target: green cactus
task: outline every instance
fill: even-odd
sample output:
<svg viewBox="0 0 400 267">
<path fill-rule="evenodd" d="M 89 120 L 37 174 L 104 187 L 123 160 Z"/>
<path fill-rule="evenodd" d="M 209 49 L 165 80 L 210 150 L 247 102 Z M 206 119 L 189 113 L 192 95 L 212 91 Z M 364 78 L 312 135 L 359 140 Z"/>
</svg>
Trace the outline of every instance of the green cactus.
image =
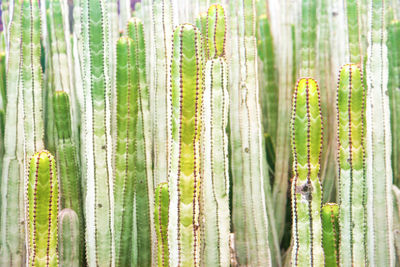
<svg viewBox="0 0 400 267">
<path fill-rule="evenodd" d="M 358 2 L 360 1 L 354 0 L 346 0 L 347 27 L 348 31 L 348 41 L 350 58 L 350 62 L 356 64 L 360 65 L 362 63 L 361 54 L 360 30 L 359 23 L 359 17 Z"/>
<path fill-rule="evenodd" d="M 313 77 L 315 75 L 316 63 L 316 54 L 317 22 L 317 0 L 302 0 L 301 13 L 301 40 L 300 47 L 301 45 L 300 58 L 300 75 L 303 76 Z"/>
<path fill-rule="evenodd" d="M 292 253 L 292 264 L 295 266 L 324 266 L 324 256 L 322 244 L 321 203 L 322 195 L 322 191 L 319 174 L 320 168 L 320 160 L 322 148 L 322 118 L 320 104 L 320 95 L 318 85 L 316 81 L 310 78 L 303 78 L 298 81 L 295 89 L 293 99 L 291 127 L 294 177 L 292 183 L 292 203 L 293 231 L 294 245 Z"/>
<path fill-rule="evenodd" d="M 81 175 L 79 162 L 77 157 L 78 149 L 72 138 L 71 116 L 69 95 L 63 91 L 56 91 L 54 97 L 53 103 L 55 124 L 56 128 L 56 155 L 58 159 L 58 172 L 60 177 L 61 203 L 61 209 L 69 208 L 75 211 L 79 219 L 79 232 L 81 233 L 80 238 L 79 256 L 78 260 L 83 264 L 84 258 L 84 226 L 83 205 L 83 201 L 81 189 Z"/>
<path fill-rule="evenodd" d="M 199 15 L 196 19 L 195 24 L 196 26 L 200 31 L 202 35 L 202 57 L 204 61 L 204 64 L 207 59 L 208 59 L 207 55 L 208 51 L 207 46 L 207 26 L 208 16 L 207 18 L 208 13 L 207 12 L 203 12 L 199 14 Z"/>
<path fill-rule="evenodd" d="M 207 14 L 206 29 L 206 38 L 207 44 L 206 53 L 207 59 L 212 59 L 217 57 L 221 57 L 225 56 L 225 51 L 226 29 L 226 23 L 225 12 L 223 8 L 220 4 L 214 4 L 209 7 Z"/>
<path fill-rule="evenodd" d="M 365 162 L 364 136 L 365 132 L 365 91 L 363 85 L 361 70 L 355 64 L 349 64 L 342 67 L 340 72 L 337 95 L 337 118 L 338 140 L 339 189 L 340 225 L 340 262 L 345 266 L 362 266 L 366 265 L 366 216 L 365 212 L 366 207 Z"/>
<path fill-rule="evenodd" d="M 202 129 L 202 186 L 201 190 L 203 222 L 202 257 L 202 261 L 205 266 L 229 266 L 229 244 L 230 224 L 229 195 L 228 154 L 227 137 L 226 133 L 229 102 L 228 87 L 228 75 L 227 64 L 223 58 L 219 57 L 207 61 L 204 74 L 205 80 L 203 102 Z"/>
<path fill-rule="evenodd" d="M 82 49 L 82 65 L 82 77 L 85 99 L 83 112 L 84 120 L 82 135 L 84 156 L 83 162 L 84 176 L 86 187 L 85 215 L 86 221 L 86 245 L 87 261 L 89 266 L 111 266 L 115 263 L 113 232 L 112 199 L 113 201 L 112 174 L 113 174 L 111 156 L 112 151 L 111 128 L 111 103 L 110 96 L 111 92 L 110 69 L 110 50 L 109 46 L 110 36 L 107 12 L 106 0 L 81 0 Z"/>
<path fill-rule="evenodd" d="M 29 266 L 42 266 L 57 267 L 59 258 L 58 253 L 58 201 L 59 193 L 55 159 L 49 152 L 45 151 L 34 153 L 30 161 L 29 168 L 29 175 L 27 179 L 27 187 L 26 189 L 27 195 L 26 199 L 27 203 L 27 212 L 26 216 L 28 221 L 28 248 Z"/>
<path fill-rule="evenodd" d="M 81 256 L 80 255 L 82 249 L 81 238 L 82 234 L 80 231 L 81 227 L 79 226 L 82 224 L 79 220 L 78 216 L 74 210 L 67 208 L 61 210 L 58 217 L 59 227 L 58 239 L 59 262 L 59 266 L 73 267 L 77 267 L 81 266 L 80 261 Z"/>
<path fill-rule="evenodd" d="M 388 49 L 389 71 L 389 76 L 388 85 L 390 106 L 391 110 L 390 111 L 391 119 L 393 154 L 392 152 L 393 179 L 395 185 L 400 186 L 400 104 L 400 57 L 400 49 L 398 48 L 400 44 L 400 21 L 393 21 L 388 27 Z"/>
<path fill-rule="evenodd" d="M 162 267 L 169 267 L 169 259 L 168 236 L 168 226 L 169 218 L 168 214 L 169 210 L 169 196 L 168 183 L 164 182 L 159 184 L 156 189 L 155 194 L 155 200 L 154 219 L 157 236 L 157 266 Z"/>
<path fill-rule="evenodd" d="M 339 239 L 340 241 L 339 232 L 339 206 L 335 203 L 327 203 L 323 205 L 321 214 L 323 231 L 323 246 L 325 257 L 325 267 L 335 267 L 339 266 Z"/>
<path fill-rule="evenodd" d="M 171 98 L 171 130 L 170 135 L 171 141 L 169 181 L 170 196 L 169 223 L 169 248 L 171 252 L 170 261 L 170 266 L 198 266 L 200 258 L 200 223 L 199 219 L 200 211 L 199 203 L 200 189 L 200 148 L 201 112 L 203 88 L 203 72 L 201 48 L 201 34 L 197 28 L 188 24 L 183 24 L 174 29 L 173 42 L 173 51 L 171 67 L 171 86 L 170 90 Z"/>
<path fill-rule="evenodd" d="M 395 266 L 395 256 L 393 234 L 393 217 L 392 196 L 391 192 L 392 188 L 392 167 L 390 162 L 392 146 L 391 141 L 390 118 L 390 108 L 388 96 L 388 67 L 386 39 L 385 11 L 386 7 L 383 0 L 370 0 L 368 38 L 367 62 L 366 67 L 367 86 L 366 111 L 366 163 L 367 169 L 366 174 L 367 198 L 367 246 L 368 264 L 378 266 L 386 266 L 390 267 Z"/>
<path fill-rule="evenodd" d="M 151 238 L 155 239 L 155 233 L 150 233 L 153 229 L 149 226 L 154 224 L 153 217 L 154 198 L 153 193 L 152 159 L 151 132 L 149 102 L 149 93 L 146 76 L 146 54 L 144 37 L 143 24 L 138 18 L 131 18 L 128 23 L 128 36 L 132 38 L 133 42 L 134 55 L 134 64 L 136 65 L 137 73 L 138 106 L 138 115 L 136 133 L 136 144 L 137 148 L 136 155 L 136 189 L 135 193 L 136 201 L 136 220 L 138 232 L 137 236 L 138 266 L 147 266 L 151 264 Z"/>
<path fill-rule="evenodd" d="M 10 24 L 9 37 L 14 41 L 10 43 L 8 50 L 8 63 L 6 77 L 7 97 L 4 130 L 4 157 L 2 158 L 1 197 L 0 249 L 0 265 L 9 266 L 19 266 L 23 265 L 25 256 L 25 247 L 24 243 L 25 239 L 24 214 L 24 198 L 23 159 L 23 144 L 21 141 L 22 115 L 19 95 L 20 87 L 21 43 L 21 24 L 22 6 L 20 1 L 16 1 L 14 5 L 14 10 Z"/>
</svg>

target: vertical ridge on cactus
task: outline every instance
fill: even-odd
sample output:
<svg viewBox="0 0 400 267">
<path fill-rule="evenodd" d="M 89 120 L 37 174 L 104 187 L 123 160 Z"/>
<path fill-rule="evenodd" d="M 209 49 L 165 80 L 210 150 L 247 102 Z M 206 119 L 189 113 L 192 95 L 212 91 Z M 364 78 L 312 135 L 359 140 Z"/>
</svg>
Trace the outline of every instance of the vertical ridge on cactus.
<svg viewBox="0 0 400 267">
<path fill-rule="evenodd" d="M 85 217 L 86 221 L 86 242 L 87 260 L 89 266 L 114 266 L 115 260 L 113 234 L 113 192 L 111 155 L 112 149 L 110 116 L 111 118 L 110 96 L 111 90 L 110 71 L 108 63 L 111 55 L 109 45 L 110 32 L 109 19 L 106 15 L 107 6 L 105 0 L 81 0 L 82 11 L 81 16 L 83 52 L 83 84 L 85 100 L 84 107 L 84 128 L 82 132 L 84 141 L 84 165 L 86 185 Z"/>
<path fill-rule="evenodd" d="M 312 77 L 315 75 L 316 59 L 316 48 L 317 26 L 317 0 L 302 0 L 301 13 L 301 47 L 300 76 L 307 76 Z"/>
<path fill-rule="evenodd" d="M 327 203 L 323 205 L 321 213 L 323 232 L 323 246 L 325 257 L 325 266 L 330 267 L 334 267 L 339 266 L 339 239 L 340 241 L 339 232 L 339 206 L 335 203 Z"/>
<path fill-rule="evenodd" d="M 220 57 L 207 61 L 204 74 L 205 78 L 203 102 L 202 127 L 202 175 L 201 198 L 203 219 L 202 248 L 203 249 L 202 262 L 205 266 L 229 266 L 229 244 L 230 224 L 229 195 L 228 154 L 227 138 L 226 131 L 229 102 L 228 87 L 228 75 L 227 64 L 223 58 Z"/>
<path fill-rule="evenodd" d="M 28 248 L 29 266 L 45 266 L 54 267 L 58 266 L 58 212 L 58 195 L 59 195 L 57 174 L 54 157 L 48 151 L 42 151 L 34 154 L 30 160 L 29 169 L 29 175 L 27 179 L 26 191 L 28 230 L 29 241 Z"/>
<path fill-rule="evenodd" d="M 171 130 L 170 134 L 171 142 L 169 179 L 168 177 L 170 195 L 169 226 L 170 266 L 198 266 L 200 253 L 199 201 L 200 187 L 200 140 L 201 110 L 203 90 L 203 72 L 201 48 L 201 35 L 198 29 L 189 24 L 183 24 L 174 29 L 173 42 L 173 50 L 170 75 L 171 83 L 170 91 L 171 99 Z"/>
<path fill-rule="evenodd" d="M 390 160 L 391 156 L 390 109 L 388 97 L 388 53 L 386 44 L 387 36 L 385 21 L 385 1 L 381 0 L 369 0 L 369 7 L 368 50 L 366 69 L 367 84 L 366 113 L 366 134 L 367 176 L 366 174 L 368 199 L 367 202 L 367 224 L 368 232 L 367 236 L 368 246 L 368 263 L 380 266 L 386 266 L 390 267 L 395 265 L 395 256 L 392 231 L 393 225 L 393 213 L 391 189 L 392 189 L 392 168 Z"/>
<path fill-rule="evenodd" d="M 82 222 L 80 222 L 78 216 L 74 210 L 67 208 L 60 211 L 58 218 L 59 225 L 58 240 L 59 262 L 60 266 L 76 267 L 83 266 L 80 263 L 81 256 L 80 255 L 82 248 L 81 238 L 82 234 L 80 231 Z"/>
<path fill-rule="evenodd" d="M 320 104 L 320 96 L 318 85 L 316 81 L 310 78 L 303 78 L 298 81 L 295 89 L 293 99 L 291 128 L 292 132 L 293 169 L 294 173 L 291 192 L 292 196 L 293 233 L 294 243 L 292 254 L 292 262 L 294 266 L 324 266 L 324 255 L 322 247 L 322 228 L 321 221 L 322 191 L 319 174 L 320 170 L 320 160 L 322 148 L 322 118 Z"/>
<path fill-rule="evenodd" d="M 362 64 L 361 53 L 360 30 L 359 24 L 360 18 L 359 20 L 358 0 L 348 0 L 346 2 L 347 25 L 348 33 L 348 41 L 350 58 L 350 62 L 357 64 Z"/>
<path fill-rule="evenodd" d="M 161 267 L 165 267 L 169 266 L 169 257 L 168 236 L 168 232 L 169 214 L 168 216 L 169 208 L 169 196 L 168 183 L 164 182 L 158 185 L 155 192 L 155 200 L 154 219 L 157 236 L 157 266 Z"/>
<path fill-rule="evenodd" d="M 207 44 L 206 53 L 207 59 L 210 59 L 218 57 L 223 57 L 225 53 L 226 28 L 225 17 L 225 12 L 223 8 L 220 4 L 214 4 L 209 7 L 207 14 L 206 29 L 207 34 L 206 37 Z"/>
<path fill-rule="evenodd" d="M 365 212 L 366 206 L 366 193 L 365 176 L 366 172 L 365 163 L 365 143 L 364 139 L 365 131 L 365 91 L 363 85 L 361 70 L 355 64 L 349 64 L 342 67 L 340 71 L 337 93 L 338 164 L 339 168 L 339 200 L 340 214 L 339 218 L 340 224 L 340 262 L 345 266 L 355 265 L 356 266 L 362 266 L 366 264 L 366 216 Z"/>
</svg>

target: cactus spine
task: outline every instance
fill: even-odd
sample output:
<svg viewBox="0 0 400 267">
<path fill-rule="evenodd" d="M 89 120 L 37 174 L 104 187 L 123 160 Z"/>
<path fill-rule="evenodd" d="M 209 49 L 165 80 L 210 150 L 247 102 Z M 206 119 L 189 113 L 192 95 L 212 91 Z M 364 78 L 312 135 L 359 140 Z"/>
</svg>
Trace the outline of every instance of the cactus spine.
<svg viewBox="0 0 400 267">
<path fill-rule="evenodd" d="M 383 266 L 391 267 L 395 265 L 395 257 L 392 230 L 393 226 L 392 187 L 391 144 L 390 113 L 388 95 L 388 65 L 386 40 L 385 11 L 385 5 L 383 0 L 369 0 L 369 15 L 368 50 L 366 70 L 368 92 L 366 100 L 366 145 L 367 162 L 366 160 L 367 172 L 366 178 L 368 199 L 367 202 L 367 223 L 368 233 L 367 237 L 368 247 L 368 261 L 370 265 Z"/>
<path fill-rule="evenodd" d="M 133 47 L 135 51 L 134 56 L 138 78 L 137 82 L 138 98 L 138 115 L 136 139 L 136 144 L 137 148 L 136 155 L 136 190 L 135 194 L 136 202 L 136 213 L 137 227 L 138 231 L 137 236 L 138 266 L 144 266 L 151 265 L 151 239 L 156 240 L 154 229 L 150 226 L 154 224 L 153 217 L 154 197 L 153 193 L 154 188 L 152 176 L 151 141 L 150 109 L 149 111 L 149 92 L 146 77 L 146 54 L 144 38 L 143 24 L 138 18 L 131 18 L 128 24 L 128 35 L 133 39 Z"/>
<path fill-rule="evenodd" d="M 318 85 L 316 81 L 310 78 L 302 78 L 298 82 L 296 86 L 293 99 L 291 128 L 292 132 L 293 168 L 294 174 L 291 191 L 292 197 L 293 234 L 294 242 L 292 254 L 292 264 L 295 266 L 324 266 L 324 255 L 322 247 L 321 203 L 322 191 L 319 174 L 320 170 L 320 160 L 322 148 L 322 118 L 320 104 L 320 98 Z"/>
<path fill-rule="evenodd" d="M 10 42 L 9 49 L 7 72 L 6 77 L 7 94 L 4 135 L 4 157 L 2 158 L 1 199 L 0 206 L 1 204 L 0 253 L 0 265 L 9 266 L 21 266 L 24 262 L 25 247 L 24 244 L 25 237 L 24 230 L 24 180 L 20 178 L 23 177 L 23 153 L 22 155 L 23 145 L 20 134 L 22 123 L 19 119 L 22 118 L 21 111 L 20 81 L 21 45 L 21 27 L 22 7 L 20 1 L 16 1 L 14 5 L 14 9 L 10 23 L 9 36 L 14 42 Z"/>
<path fill-rule="evenodd" d="M 170 136 L 171 140 L 170 167 L 168 182 L 170 190 L 169 230 L 170 262 L 170 266 L 198 266 L 200 253 L 199 201 L 200 189 L 200 126 L 203 85 L 203 72 L 201 48 L 201 35 L 198 29 L 188 24 L 183 24 L 174 29 L 173 42 L 173 51 L 171 67 L 171 85 L 170 89 L 171 99 L 171 129 Z"/>
<path fill-rule="evenodd" d="M 350 64 L 342 67 L 340 72 L 337 95 L 338 158 L 339 174 L 340 239 L 340 261 L 343 266 L 364 266 L 366 263 L 366 253 L 365 249 L 366 237 L 366 215 L 364 211 L 366 207 L 365 164 L 364 136 L 365 132 L 365 93 L 360 69 L 355 64 Z"/>
<path fill-rule="evenodd" d="M 201 190 L 202 196 L 202 209 L 204 228 L 202 245 L 204 252 L 203 264 L 206 266 L 229 266 L 229 245 L 230 223 L 229 200 L 228 149 L 226 132 L 229 101 L 229 96 L 227 91 L 228 81 L 227 66 L 223 58 L 220 57 L 207 61 L 205 69 L 205 84 L 203 102 L 203 113 L 202 122 L 203 126 L 202 139 L 202 144 L 203 148 L 202 155 L 202 186 Z"/>
<path fill-rule="evenodd" d="M 339 206 L 335 203 L 326 203 L 322 208 L 321 216 L 322 220 L 323 234 L 323 246 L 325 257 L 325 267 L 334 267 L 339 266 L 339 239 L 340 241 L 339 234 Z"/>
<path fill-rule="evenodd" d="M 60 211 L 58 219 L 59 223 L 58 244 L 60 266 L 73 267 L 77 267 L 82 266 L 79 261 L 81 258 L 80 254 L 82 250 L 81 239 L 82 234 L 80 231 L 81 227 L 79 226 L 82 224 L 79 220 L 78 216 L 74 210 L 67 208 Z"/>
<path fill-rule="evenodd" d="M 58 243 L 58 198 L 59 192 L 58 187 L 58 183 L 55 160 L 53 156 L 48 151 L 42 151 L 34 154 L 30 161 L 26 192 L 27 192 L 27 209 L 28 231 L 29 240 L 28 247 L 29 266 L 41 266 L 58 267 L 58 251 L 57 247 Z"/>
<path fill-rule="evenodd" d="M 168 226 L 169 218 L 168 214 L 169 210 L 169 196 L 168 183 L 164 182 L 159 184 L 156 189 L 155 194 L 155 200 L 154 219 L 157 236 L 157 266 L 162 267 L 169 267 L 169 260 L 168 237 Z"/>
<path fill-rule="evenodd" d="M 392 157 L 393 173 L 394 175 L 393 180 L 396 185 L 400 187 L 400 104 L 400 49 L 398 48 L 400 45 L 400 21 L 393 21 L 388 27 L 388 49 L 389 71 L 389 76 L 388 85 L 389 93 L 390 107 L 392 134 L 392 140 L 393 150 Z"/>
<path fill-rule="evenodd" d="M 80 242 L 78 248 L 79 252 L 78 257 L 79 262 L 83 264 L 84 256 L 84 227 L 83 202 L 81 188 L 81 173 L 79 167 L 79 162 L 77 157 L 78 149 L 72 138 L 71 116 L 69 95 L 65 92 L 61 91 L 56 91 L 54 97 L 54 114 L 56 130 L 56 147 L 58 162 L 58 172 L 60 177 L 61 203 L 61 208 L 69 208 L 76 212 L 79 219 Z"/>
<path fill-rule="evenodd" d="M 110 113 L 110 98 L 111 88 L 109 63 L 110 55 L 109 40 L 110 36 L 106 0 L 81 0 L 81 6 L 82 10 L 81 17 L 83 52 L 83 68 L 82 78 L 85 96 L 83 133 L 85 159 L 84 164 L 86 187 L 87 188 L 85 206 L 86 230 L 86 247 L 88 266 L 113 266 L 115 261 L 113 241 L 113 189 L 111 155 L 112 151 Z"/>
</svg>

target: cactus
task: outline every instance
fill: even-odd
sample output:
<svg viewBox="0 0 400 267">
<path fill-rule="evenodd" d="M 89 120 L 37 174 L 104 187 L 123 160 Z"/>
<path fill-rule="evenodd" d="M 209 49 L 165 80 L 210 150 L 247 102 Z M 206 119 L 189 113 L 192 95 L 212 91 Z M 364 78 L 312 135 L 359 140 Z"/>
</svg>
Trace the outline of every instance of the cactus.
<svg viewBox="0 0 400 267">
<path fill-rule="evenodd" d="M 347 25 L 348 33 L 348 41 L 350 58 L 350 62 L 356 64 L 361 65 L 362 61 L 360 35 L 359 19 L 358 0 L 347 0 L 346 3 Z"/>
<path fill-rule="evenodd" d="M 58 242 L 58 246 L 60 266 L 73 267 L 77 267 L 81 266 L 79 259 L 81 258 L 80 254 L 82 249 L 81 244 L 81 238 L 82 234 L 80 231 L 82 222 L 79 221 L 78 216 L 74 210 L 68 208 L 61 210 L 58 217 L 59 225 Z"/>
<path fill-rule="evenodd" d="M 86 223 L 86 249 L 88 266 L 111 266 L 115 262 L 113 234 L 113 218 L 112 214 L 113 204 L 113 194 L 111 154 L 112 150 L 110 113 L 110 96 L 111 90 L 109 62 L 110 58 L 109 37 L 110 39 L 108 18 L 105 14 L 107 9 L 105 1 L 81 0 L 81 16 L 83 56 L 82 78 L 85 97 L 84 109 L 84 121 L 82 135 L 84 142 L 83 146 L 85 159 L 83 160 L 84 164 L 86 189 L 85 213 Z"/>
<path fill-rule="evenodd" d="M 388 27 L 388 49 L 389 71 L 389 77 L 388 84 L 390 107 L 391 122 L 392 134 L 392 141 L 393 149 L 392 153 L 393 179 L 395 185 L 400 186 L 400 116 L 400 51 L 398 48 L 400 44 L 400 21 L 393 21 Z"/>
<path fill-rule="evenodd" d="M 150 115 L 149 104 L 149 92 L 146 77 L 146 55 L 144 37 L 143 24 L 138 18 L 131 18 L 128 23 L 128 35 L 133 39 L 134 56 L 134 63 L 137 69 L 138 81 L 137 87 L 138 93 L 138 114 L 136 140 L 137 151 L 136 154 L 136 191 L 135 195 L 136 199 L 136 216 L 138 233 L 137 237 L 138 265 L 143 266 L 151 265 L 151 239 L 155 240 L 155 233 L 150 225 L 154 225 L 153 217 L 154 197 L 153 193 L 152 156 Z"/>
<path fill-rule="evenodd" d="M 206 36 L 207 44 L 206 53 L 207 59 L 210 59 L 218 57 L 223 57 L 225 54 L 226 27 L 225 12 L 223 8 L 220 4 L 214 4 L 209 7 L 207 14 L 206 31 Z"/>
<path fill-rule="evenodd" d="M 390 109 L 388 97 L 388 68 L 386 38 L 385 11 L 384 1 L 380 0 L 370 0 L 368 42 L 366 73 L 367 81 L 366 116 L 366 151 L 367 159 L 366 163 L 367 169 L 366 175 L 367 191 L 367 224 L 368 232 L 367 237 L 368 261 L 370 265 L 382 266 L 386 266 L 390 267 L 395 265 L 395 256 L 392 231 L 393 226 L 392 187 L 392 168 L 390 160 L 391 156 Z"/>
<path fill-rule="evenodd" d="M 366 209 L 365 162 L 364 136 L 365 132 L 365 93 L 363 85 L 361 70 L 355 65 L 350 64 L 342 67 L 339 78 L 337 96 L 337 118 L 338 140 L 339 191 L 340 223 L 340 262 L 345 266 L 353 265 L 358 266 L 366 265 L 366 253 L 365 249 L 366 239 L 366 215 L 364 211 Z"/>
<path fill-rule="evenodd" d="M 203 72 L 201 48 L 201 35 L 198 29 L 188 24 L 179 25 L 174 31 L 173 40 L 173 51 L 170 76 L 171 82 L 170 92 L 171 98 L 171 130 L 170 135 L 171 141 L 169 181 L 170 196 L 169 223 L 169 234 L 170 266 L 199 266 L 200 254 L 199 200 L 200 189 L 200 126 L 203 85 Z"/>
<path fill-rule="evenodd" d="M 316 48 L 317 26 L 317 0 L 303 0 L 301 10 L 301 48 L 300 55 L 301 59 L 300 64 L 300 76 L 306 76 L 312 77 L 315 75 L 316 61 Z"/>
<path fill-rule="evenodd" d="M 203 126 L 202 137 L 202 185 L 201 190 L 202 194 L 203 234 L 202 246 L 204 255 L 202 261 L 205 266 L 229 266 L 229 240 L 230 228 L 229 197 L 228 152 L 226 131 L 229 101 L 229 96 L 227 91 L 228 83 L 227 65 L 224 59 L 218 57 L 207 62 L 205 68 L 205 84 L 203 100 L 203 113 L 202 122 Z"/>
<path fill-rule="evenodd" d="M 29 169 L 29 175 L 27 179 L 26 191 L 28 230 L 28 257 L 29 266 L 43 266 L 58 267 L 58 251 L 57 247 L 58 243 L 58 199 L 59 193 L 55 159 L 48 151 L 42 151 L 34 154 L 30 160 Z"/>
<path fill-rule="evenodd" d="M 325 257 L 325 267 L 334 267 L 339 266 L 339 239 L 340 241 L 339 234 L 339 206 L 335 203 L 327 203 L 323 205 L 321 214 L 323 231 L 323 246 Z"/>
<path fill-rule="evenodd" d="M 84 256 L 84 227 L 83 204 L 81 188 L 81 173 L 79 167 L 79 162 L 77 156 L 78 151 L 76 145 L 73 140 L 72 136 L 70 103 L 69 96 L 66 92 L 60 91 L 56 91 L 54 97 L 54 101 L 53 105 L 54 109 L 54 115 L 56 130 L 56 147 L 58 162 L 58 172 L 60 177 L 61 203 L 61 209 L 69 208 L 76 212 L 77 216 L 78 216 L 80 237 L 78 260 L 83 264 Z"/>
<path fill-rule="evenodd" d="M 155 194 L 155 200 L 154 219 L 157 236 L 157 266 L 161 267 L 165 267 L 169 266 L 169 260 L 168 237 L 168 225 L 169 219 L 168 215 L 169 207 L 169 196 L 168 183 L 164 182 L 159 184 L 156 189 Z"/>
<path fill-rule="evenodd" d="M 322 195 L 322 191 L 319 174 L 320 168 L 320 160 L 322 148 L 322 118 L 320 104 L 320 95 L 318 85 L 316 81 L 310 78 L 303 78 L 298 81 L 295 89 L 293 99 L 291 128 L 292 130 L 292 143 L 294 176 L 291 189 L 292 197 L 293 235 L 294 241 L 294 245 L 292 253 L 292 264 L 295 266 L 324 266 L 324 255 L 322 247 L 321 203 Z"/>
</svg>

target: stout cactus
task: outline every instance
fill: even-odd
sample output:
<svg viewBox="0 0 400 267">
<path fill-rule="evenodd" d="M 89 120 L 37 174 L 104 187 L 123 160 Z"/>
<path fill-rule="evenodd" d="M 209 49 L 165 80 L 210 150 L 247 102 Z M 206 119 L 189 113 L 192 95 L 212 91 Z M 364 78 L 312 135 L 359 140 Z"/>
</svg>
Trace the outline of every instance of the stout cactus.
<svg viewBox="0 0 400 267">
<path fill-rule="evenodd" d="M 29 171 L 29 175 L 27 178 L 26 198 L 27 204 L 26 216 L 28 221 L 28 258 L 29 266 L 37 267 L 41 266 L 58 267 L 58 251 L 57 247 L 58 243 L 58 200 L 59 194 L 58 183 L 55 160 L 53 156 L 47 151 L 42 151 L 34 154 L 30 160 Z"/>
<path fill-rule="evenodd" d="M 74 267 L 78 267 L 83 265 L 80 265 L 81 253 L 81 238 L 82 234 L 80 231 L 81 227 L 79 226 L 82 224 L 79 220 L 78 215 L 71 209 L 67 208 L 60 211 L 58 219 L 59 223 L 58 242 L 59 259 L 60 263 L 59 266 Z"/>
<path fill-rule="evenodd" d="M 366 265 L 366 216 L 365 211 L 366 207 L 365 166 L 364 133 L 365 135 L 365 93 L 360 69 L 356 65 L 350 64 L 342 67 L 339 78 L 337 94 L 337 113 L 338 147 L 339 183 L 340 231 L 340 263 L 344 266 L 362 266 Z"/>
<path fill-rule="evenodd" d="M 295 266 L 324 266 L 324 255 L 322 247 L 321 203 L 322 191 L 319 174 L 320 168 L 320 161 L 322 145 L 322 118 L 320 104 L 319 88 L 317 82 L 310 78 L 303 78 L 298 81 L 294 92 L 291 123 L 292 135 L 293 166 L 294 174 L 291 191 L 292 197 L 293 233 L 294 244 L 292 254 L 292 264 Z"/>
<path fill-rule="evenodd" d="M 170 135 L 171 141 L 169 183 L 170 194 L 169 225 L 169 236 L 170 266 L 198 266 L 200 258 L 200 223 L 199 219 L 200 211 L 199 201 L 200 191 L 200 126 L 203 86 L 203 72 L 201 46 L 202 39 L 199 30 L 190 24 L 183 24 L 174 29 L 173 42 L 173 51 L 171 67 L 171 85 L 170 89 L 171 99 L 171 128 Z"/>
<path fill-rule="evenodd" d="M 227 143 L 228 141 L 226 133 L 229 102 L 228 87 L 228 79 L 227 66 L 223 58 L 219 57 L 208 61 L 205 67 L 205 82 L 203 102 L 202 131 L 202 183 L 201 192 L 202 196 L 203 232 L 203 238 L 202 243 L 203 252 L 202 261 L 205 266 L 229 266 L 229 245 L 230 223 L 229 200 L 228 149 Z"/>
<path fill-rule="evenodd" d="M 168 226 L 169 218 L 168 214 L 169 210 L 169 196 L 168 183 L 164 182 L 159 184 L 156 189 L 155 194 L 155 198 L 154 221 L 156 230 L 157 238 L 157 265 L 160 267 L 165 267 L 169 266 L 169 259 L 168 236 Z"/>
<path fill-rule="evenodd" d="M 334 267 L 339 266 L 339 239 L 340 241 L 339 232 L 339 206 L 335 203 L 327 203 L 323 205 L 321 214 L 323 231 L 323 246 L 325 257 L 325 267 Z"/>
</svg>

